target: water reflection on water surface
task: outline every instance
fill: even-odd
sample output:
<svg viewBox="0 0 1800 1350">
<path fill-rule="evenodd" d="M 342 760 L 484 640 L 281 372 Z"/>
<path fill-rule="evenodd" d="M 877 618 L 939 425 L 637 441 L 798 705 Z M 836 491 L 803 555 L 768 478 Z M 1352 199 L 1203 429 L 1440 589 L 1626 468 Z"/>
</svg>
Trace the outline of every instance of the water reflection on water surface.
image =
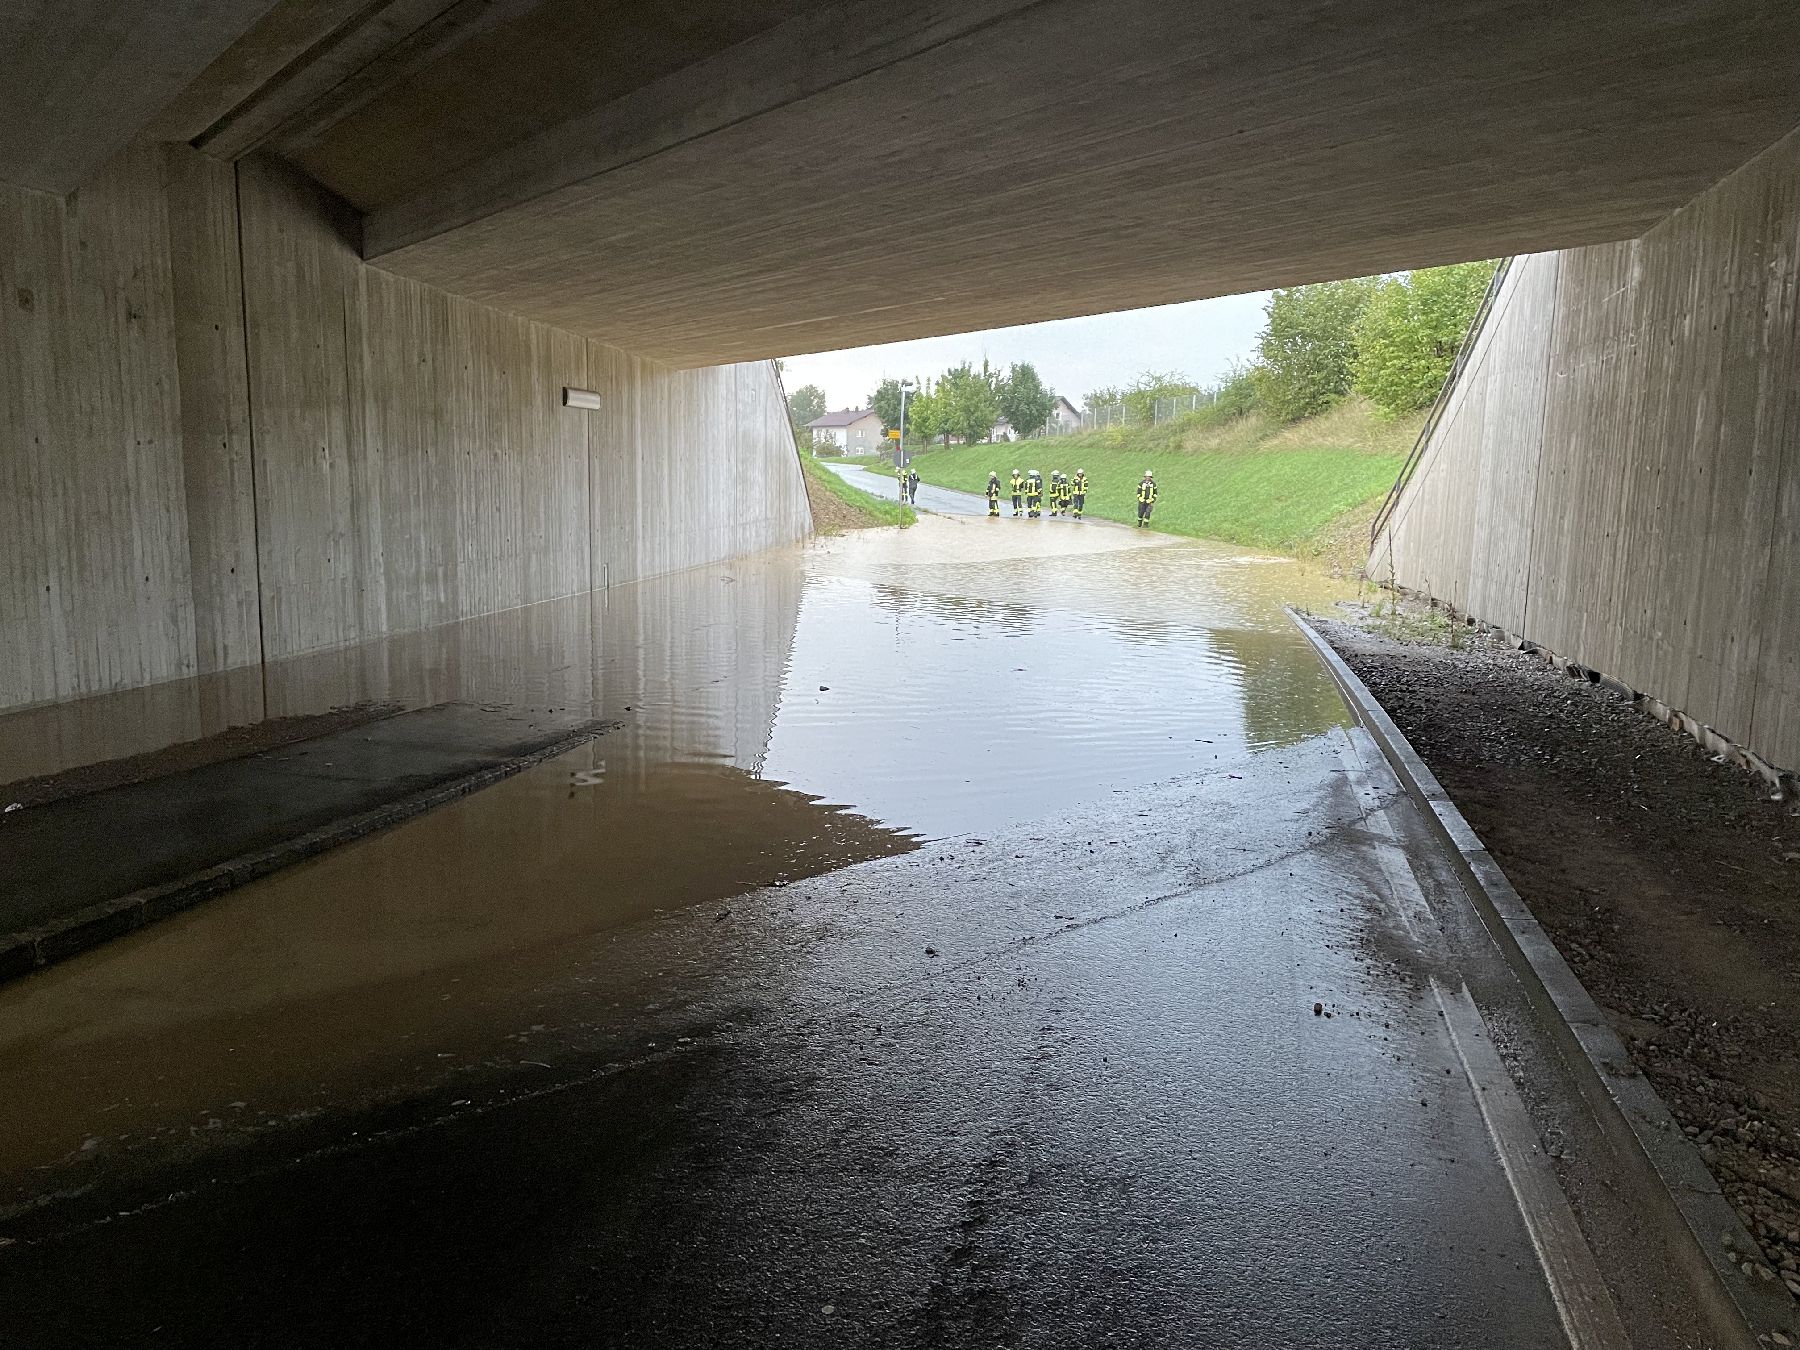
<svg viewBox="0 0 1800 1350">
<path fill-rule="evenodd" d="M 1106 791 L 1205 770 L 1322 732 L 1345 716 L 1328 678 L 1280 610 L 1287 601 L 1327 605 L 1341 590 L 1282 561 L 1105 526 L 929 518 L 907 532 L 871 532 L 284 664 L 249 688 L 237 677 L 0 718 L 0 752 L 33 772 L 194 735 L 223 707 L 274 717 L 372 698 L 416 706 L 448 699 L 589 710 L 623 725 L 589 746 L 405 825 L 238 891 L 0 991 L 0 1094 L 33 1109 L 0 1113 L 0 1175 L 18 1178 L 61 1158 L 183 1137 L 229 1110 L 269 1121 L 357 1098 L 404 1096 L 463 1063 L 520 1051 L 551 997 L 575 998 L 609 931 L 646 917 L 913 848 L 917 839 L 1066 815 Z"/>
</svg>

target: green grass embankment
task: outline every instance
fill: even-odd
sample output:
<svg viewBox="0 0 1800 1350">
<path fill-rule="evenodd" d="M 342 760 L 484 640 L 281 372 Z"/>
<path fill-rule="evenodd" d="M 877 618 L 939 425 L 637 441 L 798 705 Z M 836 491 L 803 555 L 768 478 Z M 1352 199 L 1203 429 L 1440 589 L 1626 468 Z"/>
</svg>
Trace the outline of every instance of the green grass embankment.
<svg viewBox="0 0 1800 1350">
<path fill-rule="evenodd" d="M 1255 415 L 1215 422 L 1203 414 L 1153 427 L 1128 427 L 1044 440 L 917 449 L 912 460 L 923 481 L 970 492 L 983 492 L 990 469 L 1007 481 L 1013 468 L 1039 470 L 1047 481 L 1053 470 L 1086 469 L 1089 483 L 1087 515 L 1123 522 L 1135 521 L 1137 485 L 1145 469 L 1153 470 L 1159 488 L 1153 528 L 1168 533 L 1217 539 L 1321 561 L 1335 570 L 1352 571 L 1362 562 L 1368 524 L 1417 434 L 1420 419 L 1385 421 L 1359 400 L 1351 400 L 1318 417 L 1290 425 L 1275 425 Z"/>
<path fill-rule="evenodd" d="M 916 523 L 917 516 L 914 510 L 895 501 L 868 493 L 846 482 L 838 475 L 820 465 L 811 454 L 803 451 L 800 455 L 815 526 L 820 533 L 833 534 L 843 530 L 885 525 L 905 527 Z"/>
</svg>

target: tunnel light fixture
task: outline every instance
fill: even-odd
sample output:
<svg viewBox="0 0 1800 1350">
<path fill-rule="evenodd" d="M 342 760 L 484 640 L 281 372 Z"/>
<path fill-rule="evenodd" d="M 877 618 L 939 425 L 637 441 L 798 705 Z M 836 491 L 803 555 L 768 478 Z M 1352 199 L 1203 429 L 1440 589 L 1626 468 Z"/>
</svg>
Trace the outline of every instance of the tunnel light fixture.
<svg viewBox="0 0 1800 1350">
<path fill-rule="evenodd" d="M 601 396 L 594 391 L 570 387 L 564 387 L 562 391 L 562 406 L 587 410 L 598 410 L 601 406 Z"/>
</svg>

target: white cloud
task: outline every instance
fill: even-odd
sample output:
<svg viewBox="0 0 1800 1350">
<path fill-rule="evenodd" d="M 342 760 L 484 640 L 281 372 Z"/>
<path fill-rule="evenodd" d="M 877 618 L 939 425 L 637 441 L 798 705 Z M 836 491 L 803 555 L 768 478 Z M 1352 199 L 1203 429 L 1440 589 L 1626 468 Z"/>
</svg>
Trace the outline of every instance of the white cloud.
<svg viewBox="0 0 1800 1350">
<path fill-rule="evenodd" d="M 1090 389 L 1124 384 L 1143 371 L 1177 371 L 1204 387 L 1222 377 L 1233 363 L 1253 356 L 1268 293 L 1244 295 L 786 358 L 783 379 L 789 391 L 810 383 L 823 387 L 831 408 L 862 406 L 882 379 L 889 377 L 932 377 L 966 359 L 978 367 L 984 358 L 999 368 L 1015 362 L 1031 362 L 1048 385 L 1078 405 Z"/>
</svg>

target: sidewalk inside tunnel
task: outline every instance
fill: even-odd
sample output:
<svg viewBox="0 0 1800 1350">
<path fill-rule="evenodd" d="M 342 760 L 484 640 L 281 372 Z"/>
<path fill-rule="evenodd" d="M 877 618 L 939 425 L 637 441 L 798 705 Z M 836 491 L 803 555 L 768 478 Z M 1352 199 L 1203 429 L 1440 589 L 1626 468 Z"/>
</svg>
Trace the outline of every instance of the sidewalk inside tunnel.
<svg viewBox="0 0 1800 1350">
<path fill-rule="evenodd" d="M 1029 532 L 983 518 L 926 517 L 908 531 L 869 531 L 439 634 L 400 653 L 288 672 L 286 713 L 355 692 L 399 704 L 552 705 L 618 729 L 440 809 L 292 867 L 0 989 L 0 1094 L 31 1109 L 0 1114 L 0 1344 L 383 1346 L 723 1345 L 1670 1346 L 1704 1343 L 1708 1325 L 1676 1254 L 1619 1184 L 1610 1150 L 1413 806 L 1281 607 L 1296 594 L 1326 607 L 1343 589 L 1266 554 L 1100 526 Z"/>
</svg>

